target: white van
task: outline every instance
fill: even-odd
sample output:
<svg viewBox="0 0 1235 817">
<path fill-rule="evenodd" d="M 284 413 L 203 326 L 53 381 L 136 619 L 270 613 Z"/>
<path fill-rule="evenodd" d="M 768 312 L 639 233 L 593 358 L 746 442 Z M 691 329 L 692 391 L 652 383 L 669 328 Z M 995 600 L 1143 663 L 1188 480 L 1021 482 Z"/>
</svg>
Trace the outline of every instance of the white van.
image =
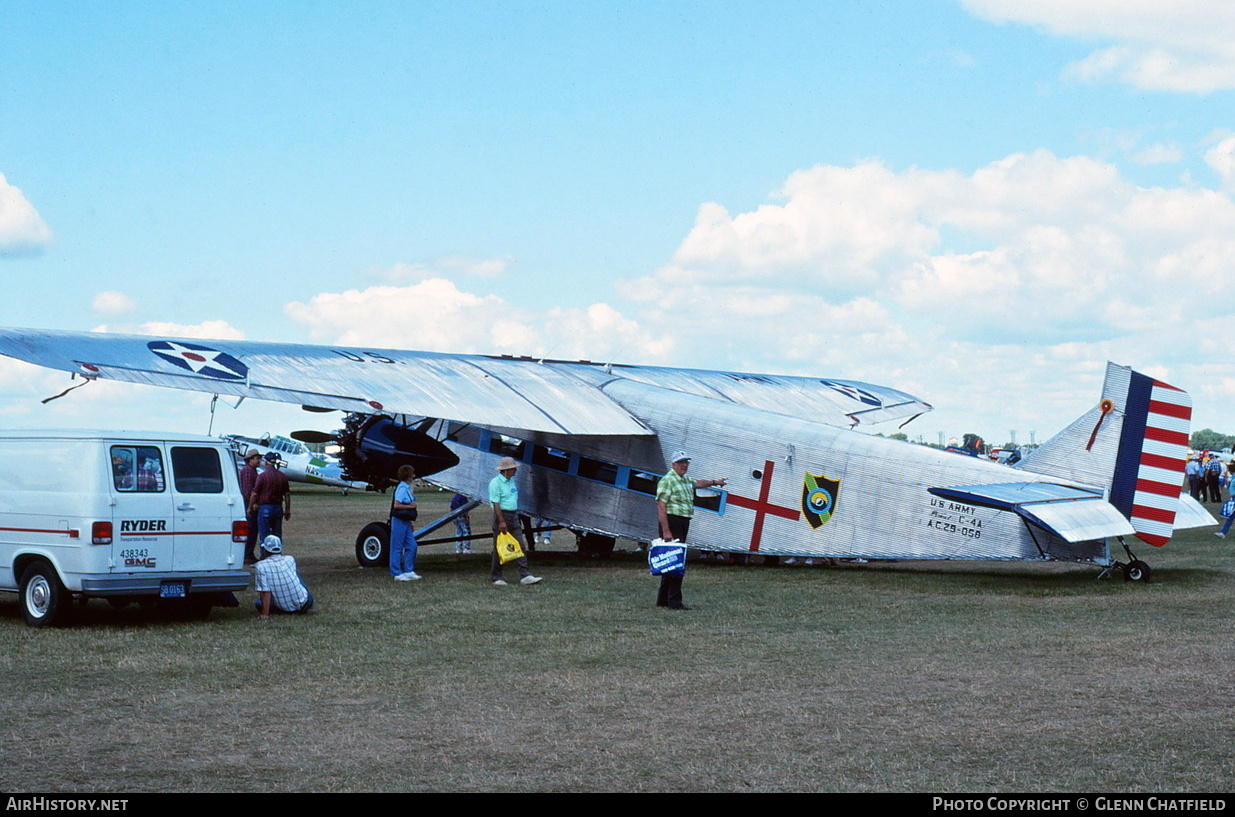
<svg viewBox="0 0 1235 817">
<path fill-rule="evenodd" d="M 126 601 L 153 602 L 170 599 L 201 612 L 235 599 L 227 594 L 248 587 L 249 573 L 242 568 L 247 527 L 233 457 L 223 441 L 209 437 L 182 434 L 75 430 L 71 431 L 0 431 L 0 590 L 19 592 L 24 619 L 32 626 L 46 626 L 64 618 L 74 597 L 102 597 L 120 605 Z"/>
</svg>

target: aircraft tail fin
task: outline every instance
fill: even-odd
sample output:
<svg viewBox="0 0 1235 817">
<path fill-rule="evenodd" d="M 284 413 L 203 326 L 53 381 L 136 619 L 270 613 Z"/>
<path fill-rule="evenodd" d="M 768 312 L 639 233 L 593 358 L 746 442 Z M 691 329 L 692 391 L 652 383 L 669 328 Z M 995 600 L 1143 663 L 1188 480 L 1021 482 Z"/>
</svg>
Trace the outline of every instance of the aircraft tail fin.
<svg viewBox="0 0 1235 817">
<path fill-rule="evenodd" d="M 1109 503 L 1128 518 L 1138 537 L 1151 545 L 1162 546 L 1171 538 L 1180 506 L 1181 483 L 1188 450 L 1192 404 L 1187 392 L 1127 368 L 1108 363 L 1102 397 L 1099 404 L 1013 467 L 1030 472 L 1067 479 L 1106 489 Z"/>
</svg>

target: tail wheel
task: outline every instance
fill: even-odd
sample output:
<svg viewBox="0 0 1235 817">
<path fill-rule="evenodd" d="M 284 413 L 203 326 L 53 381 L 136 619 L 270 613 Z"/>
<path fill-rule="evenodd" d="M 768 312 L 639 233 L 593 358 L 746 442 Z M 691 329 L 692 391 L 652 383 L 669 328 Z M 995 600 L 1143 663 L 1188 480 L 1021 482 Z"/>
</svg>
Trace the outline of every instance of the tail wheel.
<svg viewBox="0 0 1235 817">
<path fill-rule="evenodd" d="M 24 619 L 30 627 L 45 627 L 53 625 L 64 618 L 65 612 L 71 600 L 69 594 L 60 581 L 57 573 L 47 562 L 39 560 L 33 563 L 26 568 L 22 575 L 20 586 L 21 607 Z"/>
<path fill-rule="evenodd" d="M 390 528 L 387 522 L 374 522 L 365 526 L 361 531 L 356 540 L 356 554 L 357 560 L 361 567 L 388 567 L 390 555 Z"/>
<path fill-rule="evenodd" d="M 1121 566 L 1126 581 L 1139 582 L 1144 582 L 1148 581 L 1151 575 L 1151 571 L 1148 565 L 1142 561 L 1134 560 Z"/>
</svg>

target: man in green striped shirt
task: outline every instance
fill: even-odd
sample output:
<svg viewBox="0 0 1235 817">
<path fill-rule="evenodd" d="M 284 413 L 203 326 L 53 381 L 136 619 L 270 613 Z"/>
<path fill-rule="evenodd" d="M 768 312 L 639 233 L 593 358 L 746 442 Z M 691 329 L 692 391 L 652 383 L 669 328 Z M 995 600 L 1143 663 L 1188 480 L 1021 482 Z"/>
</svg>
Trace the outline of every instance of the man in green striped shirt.
<svg viewBox="0 0 1235 817">
<path fill-rule="evenodd" d="M 686 474 L 691 460 L 685 451 L 677 451 L 671 457 L 671 470 L 660 479 L 657 486 L 658 514 L 661 536 L 666 542 L 676 540 L 685 544 L 694 510 L 694 489 L 726 485 L 726 479 L 706 479 L 694 480 Z M 681 610 L 692 609 L 683 604 L 681 591 L 682 575 L 662 574 L 657 602 L 658 606 Z"/>
</svg>

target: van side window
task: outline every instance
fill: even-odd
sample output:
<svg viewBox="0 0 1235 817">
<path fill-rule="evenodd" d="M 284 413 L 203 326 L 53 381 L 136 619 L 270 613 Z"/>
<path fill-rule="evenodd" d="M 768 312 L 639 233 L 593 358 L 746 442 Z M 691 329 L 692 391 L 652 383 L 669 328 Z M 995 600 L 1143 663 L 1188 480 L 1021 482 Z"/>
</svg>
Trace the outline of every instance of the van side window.
<svg viewBox="0 0 1235 817">
<path fill-rule="evenodd" d="M 217 450 L 212 448 L 198 447 L 172 446 L 171 457 L 174 483 L 176 491 L 183 493 L 222 493 L 224 489 L 223 474 Z"/>
<path fill-rule="evenodd" d="M 117 490 L 127 492 L 161 492 L 165 489 L 164 468 L 160 449 L 152 446 L 111 446 L 111 457 L 113 484 Z"/>
</svg>

